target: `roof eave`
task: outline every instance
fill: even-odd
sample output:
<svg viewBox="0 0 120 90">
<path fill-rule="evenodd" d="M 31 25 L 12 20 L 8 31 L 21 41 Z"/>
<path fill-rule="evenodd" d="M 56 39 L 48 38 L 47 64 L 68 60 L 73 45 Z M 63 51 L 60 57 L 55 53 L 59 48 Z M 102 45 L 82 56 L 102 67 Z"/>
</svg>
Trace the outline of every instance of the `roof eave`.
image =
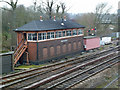
<svg viewBox="0 0 120 90">
<path fill-rule="evenodd" d="M 14 29 L 12 30 L 16 32 L 19 31 L 45 31 L 48 30 L 46 31 L 51 30 L 59 30 L 70 29 L 74 29 L 76 28 L 61 28 L 59 29 L 54 28 L 50 29 L 43 29 L 45 30 L 39 29 Z M 84 26 L 82 27 L 78 27 L 75 29 L 84 28 L 86 28 Z"/>
</svg>

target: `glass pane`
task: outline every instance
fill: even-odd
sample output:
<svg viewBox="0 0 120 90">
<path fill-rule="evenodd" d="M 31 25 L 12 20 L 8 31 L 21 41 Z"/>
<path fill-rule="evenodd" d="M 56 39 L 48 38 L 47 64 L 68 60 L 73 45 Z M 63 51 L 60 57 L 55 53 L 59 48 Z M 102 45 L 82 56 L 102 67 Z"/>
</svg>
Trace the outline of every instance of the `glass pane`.
<svg viewBox="0 0 120 90">
<path fill-rule="evenodd" d="M 62 35 L 61 31 L 59 31 L 59 37 L 63 36 Z"/>
<path fill-rule="evenodd" d="M 28 34 L 28 40 L 31 40 L 31 34 Z"/>
<path fill-rule="evenodd" d="M 38 35 L 38 40 L 42 40 L 42 36 L 40 32 Z"/>
<path fill-rule="evenodd" d="M 79 34 L 83 34 L 82 30 L 78 30 L 78 34 L 81 35 Z"/>
<path fill-rule="evenodd" d="M 69 31 L 69 36 L 71 36 L 71 31 Z"/>
<path fill-rule="evenodd" d="M 51 38 L 54 38 L 54 32 L 51 32 Z"/>
<path fill-rule="evenodd" d="M 63 37 L 65 36 L 65 31 L 62 31 Z"/>
<path fill-rule="evenodd" d="M 33 34 L 32 33 L 33 39 L 35 42 L 37 39 L 37 33 Z"/>
<path fill-rule="evenodd" d="M 56 33 L 56 38 L 58 38 L 59 37 L 59 33 L 57 31 Z"/>
<path fill-rule="evenodd" d="M 77 35 L 77 30 L 73 30 L 73 35 Z"/>
<path fill-rule="evenodd" d="M 69 36 L 69 31 L 66 31 L 66 36 Z"/>
<path fill-rule="evenodd" d="M 47 39 L 50 39 L 50 32 L 48 32 L 47 35 Z"/>
<path fill-rule="evenodd" d="M 46 33 L 43 33 L 43 40 L 46 39 Z"/>
<path fill-rule="evenodd" d="M 71 31 L 69 30 L 70 31 L 66 31 L 67 36 L 71 36 Z"/>
</svg>

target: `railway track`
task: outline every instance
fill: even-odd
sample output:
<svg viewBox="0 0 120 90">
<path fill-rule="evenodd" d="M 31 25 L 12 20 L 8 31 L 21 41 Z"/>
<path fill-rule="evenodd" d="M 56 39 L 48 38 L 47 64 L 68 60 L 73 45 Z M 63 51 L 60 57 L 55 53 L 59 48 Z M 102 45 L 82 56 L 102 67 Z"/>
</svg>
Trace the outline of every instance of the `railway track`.
<svg viewBox="0 0 120 90">
<path fill-rule="evenodd" d="M 72 76 L 69 76 L 69 78 L 67 78 L 63 80 L 62 80 L 59 82 L 49 86 L 48 88 L 47 86 L 47 89 L 58 88 L 65 89 L 69 89 L 73 87 L 83 81 L 84 81 L 93 76 L 107 68 L 108 68 L 113 65 L 119 62 L 120 60 L 117 60 L 115 59 L 119 57 L 115 57 L 115 58 L 110 59 L 101 63 L 90 68 L 81 72 L 76 74 Z M 112 64 L 108 64 L 108 62 L 110 63 Z M 114 59 L 116 60 L 113 60 Z"/>
<path fill-rule="evenodd" d="M 89 74 L 92 74 L 92 76 L 95 71 L 92 69 L 95 69 L 96 71 L 97 67 L 101 68 L 101 65 L 104 65 L 104 68 L 108 63 L 108 62 L 113 64 L 114 61 L 112 61 L 120 56 L 116 56 L 116 57 L 110 59 L 100 63 L 94 64 L 95 65 L 90 68 L 87 68 L 81 71 L 81 68 L 83 65 L 80 65 L 73 68 L 67 71 L 65 71 L 61 73 L 54 75 L 41 81 L 35 83 L 29 86 L 22 88 L 25 89 L 38 88 L 42 89 L 41 88 L 51 89 L 54 88 L 58 88 L 62 89 L 71 87 L 69 86 L 71 83 L 72 81 L 72 83 L 77 81 L 81 79 L 80 78 L 78 79 L 79 78 L 76 79 L 77 76 L 80 76 L 82 80 L 80 81 L 82 81 L 88 78 L 89 75 L 90 78 Z M 87 66 L 89 62 L 85 64 L 84 65 L 85 66 Z M 91 63 L 96 62 L 96 59 L 95 61 L 91 61 Z M 67 82 L 68 84 L 65 83 Z M 86 76 L 87 74 L 88 76 Z M 116 60 L 115 61 L 116 63 Z M 87 77 L 84 77 L 85 76 Z"/>
<path fill-rule="evenodd" d="M 20 88 L 25 87 L 23 86 L 27 85 L 22 82 L 25 81 L 25 83 L 27 83 L 31 81 L 33 79 L 37 79 L 33 82 L 31 83 L 35 83 L 36 82 L 44 79 L 51 76 L 52 75 L 54 75 L 64 71 L 67 70 L 71 69 L 76 66 L 80 64 L 86 63 L 82 61 L 86 61 L 87 63 L 87 61 L 97 57 L 101 55 L 103 55 L 117 50 L 118 48 L 119 50 L 119 46 L 116 47 L 108 50 L 100 51 L 102 52 L 92 54 L 86 57 L 87 56 L 81 57 L 77 57 L 79 58 L 72 59 L 68 61 L 56 63 L 57 64 L 47 65 L 49 66 L 39 68 L 26 71 L 10 75 L 6 76 L 1 79 L 3 79 L 2 82 L 3 86 L 2 84 L 2 88 Z M 36 78 L 35 77 L 39 76 L 40 79 L 41 76 L 41 79 L 37 80 L 39 79 Z M 113 55 L 113 54 L 114 53 L 110 54 Z M 104 56 L 103 58 L 105 58 Z M 20 84 L 20 87 L 19 86 Z"/>
</svg>

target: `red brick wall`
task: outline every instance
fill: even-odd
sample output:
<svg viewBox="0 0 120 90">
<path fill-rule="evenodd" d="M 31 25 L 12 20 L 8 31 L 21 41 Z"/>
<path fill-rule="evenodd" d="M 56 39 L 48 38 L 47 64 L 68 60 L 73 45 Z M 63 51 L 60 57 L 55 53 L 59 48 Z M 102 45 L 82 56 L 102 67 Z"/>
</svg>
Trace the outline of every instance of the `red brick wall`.
<svg viewBox="0 0 120 90">
<path fill-rule="evenodd" d="M 19 44 L 23 37 L 22 34 L 23 36 L 22 32 L 17 32 L 17 44 Z"/>
<path fill-rule="evenodd" d="M 38 50 L 37 49 L 37 42 L 28 42 L 28 46 L 29 58 L 30 61 L 34 62 L 38 61 L 37 62 L 46 60 L 51 59 L 56 57 L 56 58 L 60 56 L 72 53 L 79 51 L 82 51 L 83 49 L 83 36 L 77 36 L 79 37 L 67 38 L 57 40 L 53 40 L 41 42 L 38 42 Z M 37 52 L 38 52 L 38 56 L 37 57 Z M 66 42 L 63 42 L 64 41 Z"/>
</svg>

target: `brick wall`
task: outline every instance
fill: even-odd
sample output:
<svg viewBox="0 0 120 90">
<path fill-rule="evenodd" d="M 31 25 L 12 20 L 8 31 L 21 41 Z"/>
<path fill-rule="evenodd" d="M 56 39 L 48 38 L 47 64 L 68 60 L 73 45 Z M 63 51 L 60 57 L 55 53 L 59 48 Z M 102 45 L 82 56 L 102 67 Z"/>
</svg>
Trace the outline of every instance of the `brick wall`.
<svg viewBox="0 0 120 90">
<path fill-rule="evenodd" d="M 33 62 L 37 62 L 44 61 L 49 59 L 56 58 L 60 56 L 67 55 L 65 54 L 70 54 L 78 51 L 82 51 L 83 49 L 83 36 L 79 36 L 77 37 L 67 38 L 55 40 L 53 40 L 40 42 L 39 41 L 37 46 L 37 42 L 28 42 L 28 49 L 29 57 L 29 61 Z"/>
</svg>

